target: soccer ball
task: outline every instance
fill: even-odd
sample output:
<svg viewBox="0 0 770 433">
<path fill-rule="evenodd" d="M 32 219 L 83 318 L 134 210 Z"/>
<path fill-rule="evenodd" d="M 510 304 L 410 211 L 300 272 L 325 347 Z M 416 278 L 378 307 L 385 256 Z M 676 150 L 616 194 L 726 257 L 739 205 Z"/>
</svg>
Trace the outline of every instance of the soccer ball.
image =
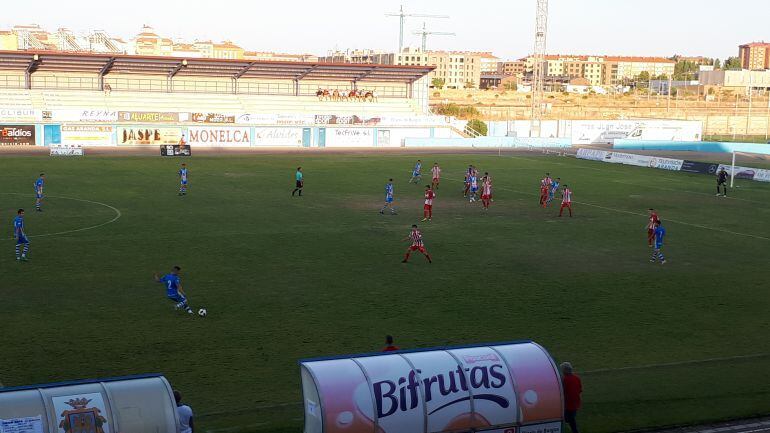
<svg viewBox="0 0 770 433">
<path fill-rule="evenodd" d="M 198 315 L 201 317 L 206 317 L 207 315 L 207 310 L 204 308 L 202 308 L 198 310 Z"/>
</svg>

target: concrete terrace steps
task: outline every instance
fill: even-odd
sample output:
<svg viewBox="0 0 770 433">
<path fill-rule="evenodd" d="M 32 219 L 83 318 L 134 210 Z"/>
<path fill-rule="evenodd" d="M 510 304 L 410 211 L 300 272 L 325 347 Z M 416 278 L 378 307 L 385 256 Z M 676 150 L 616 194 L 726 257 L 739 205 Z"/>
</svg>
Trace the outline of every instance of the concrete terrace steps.
<svg viewBox="0 0 770 433">
<path fill-rule="evenodd" d="M 377 102 L 321 101 L 315 96 L 266 95 L 141 92 L 130 92 L 114 91 L 110 94 L 90 90 L 0 89 L 0 107 L 13 107 L 34 108 L 43 110 L 72 109 L 131 111 L 204 112 L 239 112 L 276 114 L 290 113 L 354 115 L 377 117 L 387 115 L 407 117 L 421 114 L 416 104 L 405 98 L 380 98 Z"/>
</svg>

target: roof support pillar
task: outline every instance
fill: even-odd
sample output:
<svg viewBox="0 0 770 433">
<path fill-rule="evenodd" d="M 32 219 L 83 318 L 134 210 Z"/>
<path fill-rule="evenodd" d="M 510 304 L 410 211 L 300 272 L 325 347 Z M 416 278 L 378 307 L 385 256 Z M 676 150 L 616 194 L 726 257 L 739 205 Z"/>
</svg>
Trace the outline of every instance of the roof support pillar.
<svg viewBox="0 0 770 433">
<path fill-rule="evenodd" d="M 99 91 L 104 91 L 104 77 L 111 69 L 115 61 L 115 57 L 111 57 L 107 62 L 102 68 L 99 73 L 98 78 Z"/>
<path fill-rule="evenodd" d="M 299 82 L 300 80 L 295 78 L 293 81 L 294 85 L 294 96 L 299 96 L 300 94 L 300 87 Z"/>
<path fill-rule="evenodd" d="M 25 89 L 32 89 L 32 84 L 31 77 L 37 68 L 39 64 L 39 54 L 34 54 L 32 59 L 25 69 Z"/>
</svg>

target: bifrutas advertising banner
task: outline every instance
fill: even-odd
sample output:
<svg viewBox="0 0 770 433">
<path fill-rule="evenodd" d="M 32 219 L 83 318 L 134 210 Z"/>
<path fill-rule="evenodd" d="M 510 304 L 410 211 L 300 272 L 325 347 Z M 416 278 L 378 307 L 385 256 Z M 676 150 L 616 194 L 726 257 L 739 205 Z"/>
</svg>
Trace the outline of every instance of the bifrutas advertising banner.
<svg viewBox="0 0 770 433">
<path fill-rule="evenodd" d="M 542 347 L 534 343 L 518 343 L 498 346 L 476 346 L 301 362 L 306 415 L 305 431 L 332 433 L 362 432 L 383 433 L 413 433 L 432 432 L 483 431 L 497 429 L 502 432 L 517 426 L 543 424 L 560 425 L 563 412 L 561 385 L 554 363 Z M 548 433 L 560 433 L 560 428 Z"/>
</svg>

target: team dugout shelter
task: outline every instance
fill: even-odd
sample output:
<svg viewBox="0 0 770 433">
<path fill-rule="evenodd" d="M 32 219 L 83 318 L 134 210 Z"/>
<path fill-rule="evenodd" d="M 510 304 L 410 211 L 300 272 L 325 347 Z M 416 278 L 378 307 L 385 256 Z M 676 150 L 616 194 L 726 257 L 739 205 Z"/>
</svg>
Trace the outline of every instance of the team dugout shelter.
<svg viewBox="0 0 770 433">
<path fill-rule="evenodd" d="M 393 65 L 308 62 L 262 61 L 196 58 L 162 57 L 29 51 L 0 51 L 0 88 L 19 89 L 33 89 L 152 92 L 186 92 L 255 95 L 285 95 L 304 96 L 315 95 L 319 88 L 348 92 L 352 90 L 372 91 L 380 98 L 406 98 L 416 100 L 427 107 L 428 99 L 428 75 L 435 68 L 431 66 L 397 66 Z"/>
</svg>

